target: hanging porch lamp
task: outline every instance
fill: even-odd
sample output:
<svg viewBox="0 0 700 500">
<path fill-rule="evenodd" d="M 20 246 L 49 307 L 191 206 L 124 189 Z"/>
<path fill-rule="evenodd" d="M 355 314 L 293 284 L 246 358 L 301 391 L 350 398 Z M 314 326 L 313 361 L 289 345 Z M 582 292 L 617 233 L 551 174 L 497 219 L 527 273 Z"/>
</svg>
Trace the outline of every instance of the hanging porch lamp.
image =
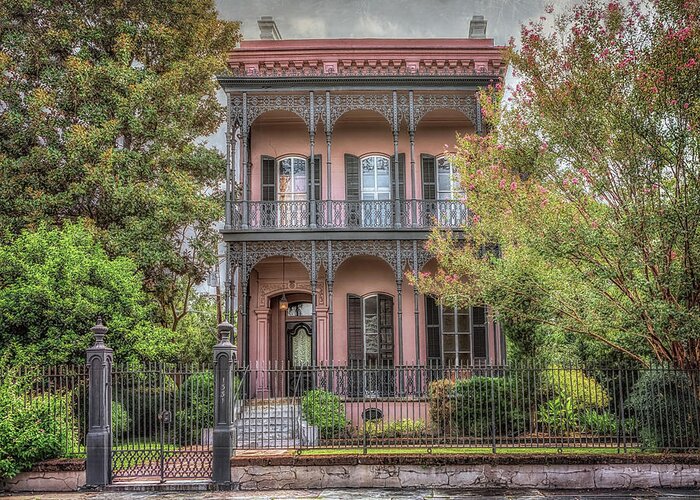
<svg viewBox="0 0 700 500">
<path fill-rule="evenodd" d="M 285 294 L 283 290 L 283 292 L 281 299 L 280 297 L 279 305 L 279 309 L 282 311 L 287 311 L 288 309 L 288 305 L 289 305 Z M 283 269 L 283 285 L 286 289 L 285 270 L 285 259 L 283 255 L 283 261 L 282 265 Z"/>
</svg>

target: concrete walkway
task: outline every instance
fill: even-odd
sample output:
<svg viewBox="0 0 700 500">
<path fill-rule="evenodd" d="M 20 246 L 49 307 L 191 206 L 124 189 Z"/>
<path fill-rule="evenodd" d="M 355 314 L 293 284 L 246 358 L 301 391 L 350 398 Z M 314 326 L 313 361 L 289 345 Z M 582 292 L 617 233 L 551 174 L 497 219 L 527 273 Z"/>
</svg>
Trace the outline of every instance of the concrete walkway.
<svg viewBox="0 0 700 500">
<path fill-rule="evenodd" d="M 589 499 L 660 499 L 668 500 L 689 499 L 700 499 L 700 490 L 687 490 L 661 489 L 626 491 L 589 490 L 585 491 L 561 491 L 527 490 L 507 491 L 499 490 L 485 491 L 463 490 L 417 490 L 342 489 L 330 490 L 297 490 L 266 492 L 207 492 L 129 493 L 114 492 L 104 493 L 87 493 L 18 495 L 3 497 L 18 500 L 32 500 L 40 498 L 42 500 L 130 500 L 150 499 L 189 500 L 197 499 L 212 500 L 235 499 L 239 500 L 252 499 L 258 500 L 267 499 L 283 500 L 302 499 L 335 500 L 361 500 L 366 499 L 389 500 L 421 500 L 425 499 L 466 500 L 485 498 L 489 500 L 514 499 L 580 500 Z"/>
</svg>

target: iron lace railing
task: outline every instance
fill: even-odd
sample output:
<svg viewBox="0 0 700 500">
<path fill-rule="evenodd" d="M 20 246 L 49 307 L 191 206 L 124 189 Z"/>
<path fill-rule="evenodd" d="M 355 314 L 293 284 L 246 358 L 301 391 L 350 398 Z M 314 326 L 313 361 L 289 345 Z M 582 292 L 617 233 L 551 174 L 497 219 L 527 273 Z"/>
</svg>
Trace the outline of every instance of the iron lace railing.
<svg viewBox="0 0 700 500">
<path fill-rule="evenodd" d="M 321 200 L 312 202 L 306 201 L 243 201 L 234 203 L 232 211 L 232 229 L 293 230 L 321 229 L 326 230 L 387 229 L 403 228 L 408 229 L 430 229 L 436 225 L 442 228 L 458 229 L 469 223 L 469 211 L 463 202 L 454 200 L 403 200 L 398 204 L 391 200 L 371 200 L 357 201 Z"/>
</svg>

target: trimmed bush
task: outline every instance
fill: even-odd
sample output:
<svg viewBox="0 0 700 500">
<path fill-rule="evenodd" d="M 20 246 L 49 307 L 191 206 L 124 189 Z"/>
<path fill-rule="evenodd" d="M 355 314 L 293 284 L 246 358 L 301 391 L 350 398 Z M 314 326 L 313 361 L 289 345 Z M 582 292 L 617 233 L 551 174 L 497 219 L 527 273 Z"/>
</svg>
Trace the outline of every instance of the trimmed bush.
<svg viewBox="0 0 700 500">
<path fill-rule="evenodd" d="M 426 432 L 426 425 L 424 421 L 420 419 L 415 420 L 409 419 L 403 419 L 397 421 L 385 422 L 382 420 L 373 420 L 365 422 L 364 427 L 364 431 L 367 436 L 371 438 L 416 438 L 424 436 Z"/>
<path fill-rule="evenodd" d="M 516 435 L 524 431 L 529 426 L 529 416 L 526 405 L 518 395 L 516 380 L 505 377 L 489 377 L 475 376 L 470 378 L 456 381 L 454 387 L 454 417 L 456 429 L 463 435 L 483 437 L 492 435 L 492 427 L 495 423 L 496 435 Z"/>
<path fill-rule="evenodd" d="M 75 430 L 69 425 L 73 420 L 67 396 L 63 394 L 38 396 L 30 399 L 27 387 L 6 376 L 0 383 L 0 479 L 10 478 L 23 471 L 27 470 L 35 463 L 49 459 L 62 457 L 70 449 L 75 449 L 78 444 L 73 442 Z"/>
<path fill-rule="evenodd" d="M 346 419 L 345 408 L 342 402 L 338 396 L 328 391 L 320 389 L 314 389 L 306 392 L 302 398 L 302 412 L 308 424 L 318 428 L 321 438 L 327 439 L 341 437 L 345 434 L 349 421 Z"/>
<path fill-rule="evenodd" d="M 608 409 L 610 402 L 610 398 L 607 392 L 594 378 L 587 375 L 581 369 L 566 368 L 556 365 L 551 365 L 541 373 L 544 394 L 553 399 L 559 398 L 562 400 L 569 399 L 575 411 L 589 409 Z"/>
<path fill-rule="evenodd" d="M 429 396 L 429 406 L 430 418 L 433 428 L 441 435 L 450 435 L 452 432 L 452 425 L 454 421 L 454 393 L 455 381 L 448 379 L 440 379 L 430 383 L 428 388 Z"/>
<path fill-rule="evenodd" d="M 132 421 L 128 413 L 122 404 L 117 402 L 112 402 L 112 431 L 113 435 L 121 435 L 125 433 L 130 428 Z"/>
<path fill-rule="evenodd" d="M 632 416 L 636 421 L 639 434 L 638 438 L 644 448 L 655 450 L 683 450 L 700 446 L 700 437 L 698 430 L 700 415 L 700 404 L 692 389 L 692 385 L 688 376 L 681 371 L 656 369 L 644 370 L 635 384 L 625 406 L 633 412 Z"/>
</svg>

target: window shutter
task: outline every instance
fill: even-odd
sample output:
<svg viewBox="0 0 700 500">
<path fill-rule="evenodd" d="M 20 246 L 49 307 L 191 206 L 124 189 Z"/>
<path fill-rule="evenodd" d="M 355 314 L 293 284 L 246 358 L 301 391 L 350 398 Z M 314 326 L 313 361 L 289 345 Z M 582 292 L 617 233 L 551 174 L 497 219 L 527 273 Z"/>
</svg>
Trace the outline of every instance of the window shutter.
<svg viewBox="0 0 700 500">
<path fill-rule="evenodd" d="M 315 155 L 313 164 L 315 180 L 314 191 L 314 199 L 318 201 L 321 199 L 321 155 Z M 309 199 L 311 199 L 311 176 L 309 171 L 308 180 L 308 191 Z"/>
<path fill-rule="evenodd" d="M 421 154 L 422 177 L 423 187 L 423 200 L 434 200 L 437 198 L 436 179 L 436 161 L 434 156 L 425 154 Z"/>
<path fill-rule="evenodd" d="M 345 188 L 347 201 L 358 201 L 360 198 L 360 175 L 359 158 L 349 154 L 345 154 L 345 179 L 346 183 Z"/>
<path fill-rule="evenodd" d="M 487 320 L 486 309 L 483 305 L 476 307 L 472 307 L 472 327 L 473 349 L 473 356 L 475 359 L 480 358 L 487 358 Z"/>
<path fill-rule="evenodd" d="M 363 362 L 364 354 L 363 340 L 362 315 L 361 298 L 357 296 L 348 294 L 347 299 L 347 331 L 348 353 L 348 359 L 351 365 L 355 366 Z"/>
<path fill-rule="evenodd" d="M 440 314 L 438 305 L 433 297 L 426 296 L 426 323 L 427 345 L 427 350 L 428 362 L 430 366 L 441 366 L 442 362 L 442 357 L 440 323 Z"/>
<path fill-rule="evenodd" d="M 406 199 L 405 172 L 405 154 L 400 152 L 399 157 L 399 199 L 404 200 Z M 394 172 L 395 166 L 394 155 L 391 158 L 391 182 L 392 190 L 391 195 L 393 200 L 395 197 L 395 181 Z"/>
<path fill-rule="evenodd" d="M 345 154 L 345 182 L 346 202 L 356 202 L 354 203 L 347 203 L 345 216 L 346 220 L 347 227 L 356 227 L 361 225 L 360 192 L 360 163 L 358 157 L 349 154 Z"/>
<path fill-rule="evenodd" d="M 276 186 L 275 163 L 274 158 L 267 156 L 262 156 L 261 161 L 262 195 L 260 200 L 265 201 L 275 201 L 276 197 Z"/>
<path fill-rule="evenodd" d="M 393 333 L 393 297 L 381 294 L 378 295 L 379 317 L 379 349 L 380 363 L 385 366 L 389 366 L 393 365 L 393 354 L 394 350 Z"/>
</svg>

